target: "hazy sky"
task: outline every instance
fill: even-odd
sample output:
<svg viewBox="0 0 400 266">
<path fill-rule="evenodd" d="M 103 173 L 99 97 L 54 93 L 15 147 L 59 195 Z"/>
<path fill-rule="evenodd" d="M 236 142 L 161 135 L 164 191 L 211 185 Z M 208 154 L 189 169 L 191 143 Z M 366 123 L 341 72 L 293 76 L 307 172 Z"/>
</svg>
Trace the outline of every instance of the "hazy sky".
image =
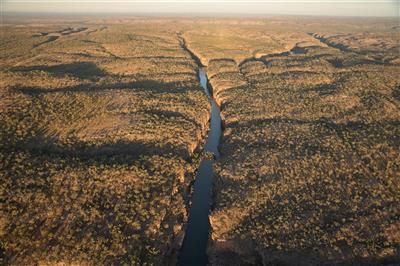
<svg viewBox="0 0 400 266">
<path fill-rule="evenodd" d="M 245 14 L 280 14 L 303 15 L 353 16 L 399 16 L 399 4 L 400 0 L 303 0 L 299 1 L 293 0 L 251 0 L 247 1 L 243 0 L 164 0 L 85 0 L 81 1 L 77 0 L 1 0 L 2 12 L 75 12 L 84 13 L 101 12 L 114 13 L 112 12 L 135 13 L 178 13 L 182 14 L 195 13 L 208 13 Z"/>
</svg>

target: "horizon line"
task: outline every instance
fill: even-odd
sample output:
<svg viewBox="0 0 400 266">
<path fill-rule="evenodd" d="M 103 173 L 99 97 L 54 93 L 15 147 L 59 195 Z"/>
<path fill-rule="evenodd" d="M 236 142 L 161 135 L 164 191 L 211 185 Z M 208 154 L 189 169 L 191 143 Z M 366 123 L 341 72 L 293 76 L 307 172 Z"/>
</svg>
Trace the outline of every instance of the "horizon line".
<svg viewBox="0 0 400 266">
<path fill-rule="evenodd" d="M 236 16 L 281 16 L 304 17 L 327 17 L 366 18 L 392 18 L 399 19 L 396 15 L 392 16 L 388 15 L 388 16 L 361 15 L 328 15 L 320 14 L 322 15 L 304 14 L 294 14 L 272 13 L 242 13 L 220 12 L 183 12 L 175 11 L 177 12 L 161 11 L 154 12 L 146 11 L 137 12 L 121 11 L 51 11 L 3 11 L 2 13 L 3 15 L 10 14 L 27 14 L 31 15 L 35 14 L 40 15 L 58 15 L 62 14 L 67 15 L 118 15 L 142 16 L 145 15 L 147 16 L 168 15 L 177 15 L 181 17 L 184 17 L 192 15 L 203 15 L 208 16 L 213 15 Z"/>
</svg>

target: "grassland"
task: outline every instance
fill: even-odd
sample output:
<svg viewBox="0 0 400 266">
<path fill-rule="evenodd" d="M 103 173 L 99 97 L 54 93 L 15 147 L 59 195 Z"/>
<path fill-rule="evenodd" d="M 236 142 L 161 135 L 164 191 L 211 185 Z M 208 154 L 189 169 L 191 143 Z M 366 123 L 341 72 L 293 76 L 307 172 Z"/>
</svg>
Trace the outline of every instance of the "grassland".
<svg viewBox="0 0 400 266">
<path fill-rule="evenodd" d="M 181 244 L 190 203 L 191 187 L 208 127 L 209 102 L 197 79 L 197 63 L 192 53 L 205 65 L 214 96 L 221 108 L 224 130 L 220 145 L 221 156 L 216 163 L 213 208 L 210 218 L 212 229 L 208 251 L 211 265 L 284 265 L 379 264 L 400 262 L 400 109 L 400 91 L 399 38 L 395 21 L 388 19 L 283 18 L 279 17 L 257 19 L 101 17 L 23 20 L 9 17 L 1 27 L 0 54 L 0 213 L 0 264 L 13 265 L 61 264 L 102 265 L 170 265 L 176 263 L 176 253 Z"/>
</svg>

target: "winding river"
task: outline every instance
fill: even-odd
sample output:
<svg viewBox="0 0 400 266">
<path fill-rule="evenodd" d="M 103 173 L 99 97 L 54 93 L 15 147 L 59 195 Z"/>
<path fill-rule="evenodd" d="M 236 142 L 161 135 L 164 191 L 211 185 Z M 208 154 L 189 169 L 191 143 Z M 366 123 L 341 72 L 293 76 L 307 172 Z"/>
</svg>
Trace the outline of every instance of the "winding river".
<svg viewBox="0 0 400 266">
<path fill-rule="evenodd" d="M 213 160 L 205 158 L 201 162 L 196 177 L 194 185 L 194 191 L 192 199 L 192 204 L 189 213 L 188 223 L 181 251 L 179 257 L 179 265 L 183 266 L 192 265 L 207 265 L 208 261 L 206 250 L 210 232 L 209 213 L 210 209 L 212 185 L 213 181 Z M 210 126 L 206 143 L 204 148 L 206 152 L 212 152 L 217 159 L 219 156 L 218 146 L 221 134 L 221 120 L 219 108 L 212 96 L 212 94 L 208 87 L 208 82 L 206 72 L 204 67 L 199 67 L 199 79 L 202 86 L 210 100 L 211 104 L 211 117 Z"/>
</svg>

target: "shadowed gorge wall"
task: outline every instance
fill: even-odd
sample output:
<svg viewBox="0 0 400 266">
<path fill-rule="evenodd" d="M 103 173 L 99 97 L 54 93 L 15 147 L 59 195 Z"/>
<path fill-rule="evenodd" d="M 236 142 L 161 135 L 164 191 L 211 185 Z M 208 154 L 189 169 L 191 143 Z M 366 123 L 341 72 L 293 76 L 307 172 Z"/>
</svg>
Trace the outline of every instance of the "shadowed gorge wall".
<svg viewBox="0 0 400 266">
<path fill-rule="evenodd" d="M 206 68 L 215 101 L 220 105 L 224 129 L 219 147 L 220 156 L 214 164 L 213 204 L 210 215 L 211 235 L 207 252 L 211 265 L 330 264 L 372 264 L 399 263 L 400 167 L 399 39 L 397 22 L 392 19 L 288 17 L 256 18 L 181 18 L 112 17 L 7 18 L 1 28 L 3 34 L 0 43 L 0 220 L 1 264 L 12 265 L 49 264 L 122 265 L 175 265 L 185 232 L 195 176 L 200 163 L 209 125 L 210 105 L 197 76 L 198 64 L 191 53 L 195 54 Z"/>
</svg>

